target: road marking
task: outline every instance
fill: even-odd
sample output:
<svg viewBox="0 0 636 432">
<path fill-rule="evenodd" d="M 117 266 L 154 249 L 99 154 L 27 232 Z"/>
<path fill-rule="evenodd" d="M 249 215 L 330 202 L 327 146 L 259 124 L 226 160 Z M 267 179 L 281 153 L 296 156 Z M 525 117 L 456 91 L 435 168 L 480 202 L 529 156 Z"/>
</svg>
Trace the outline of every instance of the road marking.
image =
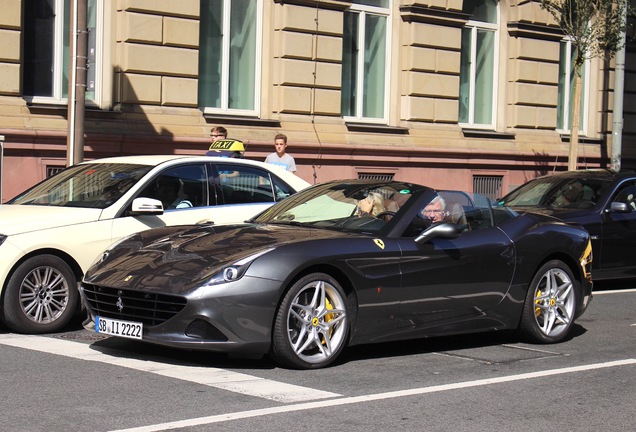
<svg viewBox="0 0 636 432">
<path fill-rule="evenodd" d="M 635 293 L 636 289 L 618 289 L 616 290 L 595 291 L 593 291 L 593 296 L 609 294 L 616 294 L 631 293 Z"/>
<path fill-rule="evenodd" d="M 464 382 L 405 390 L 319 401 L 237 412 L 164 423 L 110 431 L 111 432 L 156 432 L 174 429 L 193 427 L 242 419 L 292 412 L 317 409 L 383 400 L 387 399 L 420 395 L 439 392 L 531 379 L 570 373 L 583 372 L 598 369 L 636 365 L 636 359 L 625 359 L 616 361 L 535 372 Z"/>
<path fill-rule="evenodd" d="M 84 343 L 32 335 L 0 334 L 0 344 L 74 358 L 75 359 L 98 362 L 127 368 L 196 383 L 251 396 L 267 399 L 283 403 L 293 403 L 310 400 L 331 398 L 343 396 L 339 394 L 275 381 L 213 367 L 166 364 L 158 361 L 154 361 L 150 358 L 146 359 L 123 358 L 118 356 L 110 356 L 108 352 L 121 353 L 120 350 L 101 348 L 103 352 L 94 349 Z"/>
</svg>

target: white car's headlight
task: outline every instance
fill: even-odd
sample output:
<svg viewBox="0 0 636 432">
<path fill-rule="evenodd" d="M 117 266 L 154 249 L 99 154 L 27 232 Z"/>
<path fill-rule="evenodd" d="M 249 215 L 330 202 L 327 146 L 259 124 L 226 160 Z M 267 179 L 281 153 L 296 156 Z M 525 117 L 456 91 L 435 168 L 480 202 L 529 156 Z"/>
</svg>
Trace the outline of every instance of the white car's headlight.
<svg viewBox="0 0 636 432">
<path fill-rule="evenodd" d="M 259 257 L 273 250 L 275 248 L 268 248 L 237 261 L 232 264 L 225 267 L 211 277 L 204 286 L 211 286 L 234 281 L 240 279 L 246 272 L 252 262 Z"/>
<path fill-rule="evenodd" d="M 8 237 L 5 235 L 1 235 L 0 233 L 0 245 L 2 245 L 6 239 Z"/>
</svg>

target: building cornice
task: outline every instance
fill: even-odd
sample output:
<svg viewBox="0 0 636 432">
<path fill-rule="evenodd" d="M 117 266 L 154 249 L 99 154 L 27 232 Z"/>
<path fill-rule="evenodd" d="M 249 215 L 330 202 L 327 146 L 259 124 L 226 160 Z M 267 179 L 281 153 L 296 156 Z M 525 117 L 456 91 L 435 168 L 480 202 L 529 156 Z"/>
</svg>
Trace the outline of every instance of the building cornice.
<svg viewBox="0 0 636 432">
<path fill-rule="evenodd" d="M 443 9 L 432 8 L 419 5 L 400 6 L 400 13 L 403 21 L 408 22 L 428 23 L 453 27 L 463 27 L 469 19 L 469 15 L 461 12 Z"/>
<path fill-rule="evenodd" d="M 283 5 L 287 4 L 292 5 L 310 7 L 320 9 L 343 11 L 351 7 L 351 2 L 340 1 L 334 0 L 274 0 L 274 3 Z"/>
<path fill-rule="evenodd" d="M 553 41 L 560 41 L 564 36 L 563 31 L 558 27 L 526 22 L 521 22 L 509 22 L 507 26 L 509 34 L 514 37 L 521 37 L 525 38 L 546 40 Z"/>
</svg>

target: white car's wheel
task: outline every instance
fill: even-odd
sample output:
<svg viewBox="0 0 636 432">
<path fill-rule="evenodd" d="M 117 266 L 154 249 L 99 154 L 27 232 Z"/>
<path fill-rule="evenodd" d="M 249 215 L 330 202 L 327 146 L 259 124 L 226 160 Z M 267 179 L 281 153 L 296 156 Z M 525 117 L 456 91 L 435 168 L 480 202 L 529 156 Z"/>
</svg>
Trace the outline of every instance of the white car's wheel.
<svg viewBox="0 0 636 432">
<path fill-rule="evenodd" d="M 326 274 L 315 273 L 304 277 L 295 283 L 285 295 L 278 310 L 274 326 L 272 353 L 276 360 L 283 366 L 302 369 L 314 369 L 324 367 L 332 363 L 346 346 L 349 332 L 349 320 L 345 293 L 336 280 Z"/>
<path fill-rule="evenodd" d="M 79 296 L 76 277 L 68 265 L 61 259 L 52 255 L 41 255 L 29 259 L 22 263 L 11 276 L 7 284 L 3 305 L 3 317 L 6 324 L 15 331 L 23 333 L 44 333 L 58 331 L 67 324 L 75 312 Z"/>
<path fill-rule="evenodd" d="M 558 260 L 553 260 L 543 265 L 534 276 L 529 288 L 525 303 L 520 326 L 521 331 L 531 342 L 546 343 L 552 343 L 559 342 L 567 336 L 571 329 L 576 313 L 579 289 L 578 284 L 568 266 Z"/>
</svg>

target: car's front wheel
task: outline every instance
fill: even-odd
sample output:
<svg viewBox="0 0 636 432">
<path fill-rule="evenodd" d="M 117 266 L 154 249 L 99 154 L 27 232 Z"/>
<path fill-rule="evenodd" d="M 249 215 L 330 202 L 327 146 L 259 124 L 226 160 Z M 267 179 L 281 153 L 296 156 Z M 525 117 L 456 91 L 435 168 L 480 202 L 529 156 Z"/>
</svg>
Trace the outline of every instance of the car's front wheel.
<svg viewBox="0 0 636 432">
<path fill-rule="evenodd" d="M 12 329 L 18 332 L 31 334 L 53 332 L 57 331 L 64 327 L 72 317 L 75 311 L 79 296 L 76 277 L 70 267 L 61 258 L 51 255 L 39 255 L 31 258 L 22 263 L 13 273 L 8 281 L 2 307 L 4 321 Z"/>
<path fill-rule="evenodd" d="M 558 260 L 552 260 L 543 265 L 536 273 L 530 285 L 527 295 L 520 325 L 521 332 L 530 342 L 547 343 L 554 343 L 563 340 L 569 333 L 574 321 L 579 293 L 578 283 L 566 264 Z"/>
<path fill-rule="evenodd" d="M 314 273 L 301 278 L 287 291 L 278 310 L 274 324 L 272 352 L 274 358 L 283 366 L 301 369 L 314 369 L 324 367 L 332 363 L 346 346 L 349 330 L 349 322 L 346 295 L 336 280 L 324 273 Z"/>
</svg>

